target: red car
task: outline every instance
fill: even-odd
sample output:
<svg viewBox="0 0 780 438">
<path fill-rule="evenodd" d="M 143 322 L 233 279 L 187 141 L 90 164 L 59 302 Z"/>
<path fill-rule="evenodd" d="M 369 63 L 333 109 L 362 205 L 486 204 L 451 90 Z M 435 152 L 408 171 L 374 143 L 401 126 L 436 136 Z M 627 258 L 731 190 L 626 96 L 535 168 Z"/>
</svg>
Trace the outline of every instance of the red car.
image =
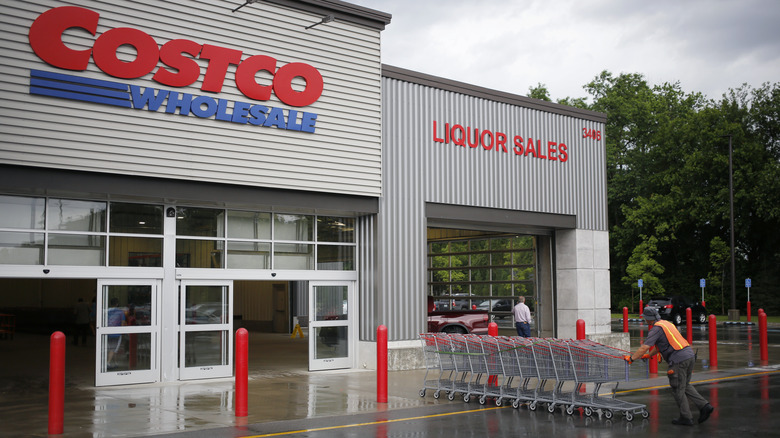
<svg viewBox="0 0 780 438">
<path fill-rule="evenodd" d="M 487 310 L 475 310 L 437 311 L 435 308 L 433 297 L 428 297 L 428 332 L 460 333 L 465 334 L 469 333 L 473 334 L 484 335 L 488 333 L 489 316 Z"/>
</svg>

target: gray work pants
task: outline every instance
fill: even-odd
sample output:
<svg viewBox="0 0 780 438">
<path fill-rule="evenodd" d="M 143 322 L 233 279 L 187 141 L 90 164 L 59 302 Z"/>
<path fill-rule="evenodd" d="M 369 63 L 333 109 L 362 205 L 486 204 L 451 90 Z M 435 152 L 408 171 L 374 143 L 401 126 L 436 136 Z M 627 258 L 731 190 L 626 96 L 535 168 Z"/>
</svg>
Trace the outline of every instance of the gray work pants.
<svg viewBox="0 0 780 438">
<path fill-rule="evenodd" d="M 691 403 L 699 410 L 708 403 L 690 383 L 695 361 L 695 358 L 691 358 L 669 367 L 668 373 L 669 383 L 673 393 L 674 398 L 680 410 L 680 418 L 692 419 L 690 407 Z"/>
</svg>

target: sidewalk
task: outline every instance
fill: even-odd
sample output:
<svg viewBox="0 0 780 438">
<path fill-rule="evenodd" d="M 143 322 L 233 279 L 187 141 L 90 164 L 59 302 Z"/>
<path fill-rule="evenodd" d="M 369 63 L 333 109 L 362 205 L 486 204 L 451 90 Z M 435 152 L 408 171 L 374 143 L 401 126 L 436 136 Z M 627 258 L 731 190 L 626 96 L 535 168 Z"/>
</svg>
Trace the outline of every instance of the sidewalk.
<svg viewBox="0 0 780 438">
<path fill-rule="evenodd" d="M 307 419 L 450 404 L 463 404 L 462 399 L 433 398 L 431 390 L 424 398 L 419 395 L 426 370 L 389 372 L 388 404 L 376 403 L 376 372 L 360 370 L 317 372 L 307 372 L 305 362 L 286 363 L 266 358 L 261 366 L 253 367 L 250 357 L 249 404 L 249 417 L 237 419 L 234 414 L 234 383 L 232 379 L 177 383 L 95 388 L 86 376 L 66 378 L 64 437 L 91 436 L 121 437 L 144 436 L 294 420 Z M 47 372 L 48 358 L 39 357 L 37 362 L 17 371 L 15 383 L 0 379 L 0 437 L 47 436 L 48 376 Z M 760 372 L 776 371 L 778 367 L 747 366 L 751 363 L 758 365 L 757 333 L 752 335 L 751 348 L 735 334 L 725 333 L 719 344 L 718 370 L 704 368 L 709 344 L 695 336 L 694 347 L 699 353 L 693 381 L 728 378 Z M 620 383 L 619 391 L 650 387 L 666 388 L 669 384 L 663 372 L 667 365 L 661 364 L 661 376 Z M 95 367 L 89 360 L 76 358 L 76 352 L 69 352 L 67 368 L 68 373 L 80 367 Z M 780 363 L 780 349 L 770 340 L 770 364 Z M 288 345 L 289 336 L 275 335 L 283 345 Z M 632 339 L 632 349 L 638 346 L 638 339 Z M 87 351 L 89 347 L 72 347 L 77 351 L 81 348 Z M 602 393 L 612 387 L 605 384 Z"/>
</svg>

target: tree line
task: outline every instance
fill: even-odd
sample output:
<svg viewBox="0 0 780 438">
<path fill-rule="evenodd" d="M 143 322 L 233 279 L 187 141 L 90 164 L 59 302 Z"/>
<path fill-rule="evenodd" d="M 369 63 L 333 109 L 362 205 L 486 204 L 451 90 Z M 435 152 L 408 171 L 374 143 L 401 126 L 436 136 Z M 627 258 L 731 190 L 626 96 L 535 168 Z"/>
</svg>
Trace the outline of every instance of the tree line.
<svg viewBox="0 0 780 438">
<path fill-rule="evenodd" d="M 766 83 L 756 88 L 745 84 L 736 89 L 730 89 L 719 99 L 708 98 L 700 93 L 683 91 L 679 83 L 649 84 L 642 74 L 617 74 L 605 71 L 583 87 L 590 98 L 559 98 L 558 103 L 607 113 L 605 140 L 606 144 L 612 307 L 616 311 L 625 307 L 638 312 L 638 279 L 643 279 L 643 298 L 645 303 L 654 296 L 683 295 L 696 300 L 701 298 L 700 278 L 706 279 L 705 300 L 710 313 L 725 314 L 731 306 L 729 139 L 732 145 L 736 303 L 743 316 L 746 311 L 747 291 L 744 279 L 751 278 L 750 298 L 754 316 L 761 307 L 771 314 L 780 311 L 777 291 L 780 286 L 780 83 Z M 529 88 L 529 97 L 552 101 L 544 84 Z"/>
</svg>

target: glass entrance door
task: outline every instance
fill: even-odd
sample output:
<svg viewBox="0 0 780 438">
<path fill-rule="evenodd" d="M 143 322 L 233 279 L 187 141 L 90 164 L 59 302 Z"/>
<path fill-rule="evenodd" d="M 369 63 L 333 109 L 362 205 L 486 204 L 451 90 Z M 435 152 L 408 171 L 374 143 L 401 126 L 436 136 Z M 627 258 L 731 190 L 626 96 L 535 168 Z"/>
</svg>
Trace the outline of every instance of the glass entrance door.
<svg viewBox="0 0 780 438">
<path fill-rule="evenodd" d="M 96 386 L 158 382 L 160 377 L 157 351 L 159 339 L 159 294 L 160 282 L 156 280 L 98 280 L 96 326 L 97 343 L 96 360 Z"/>
<path fill-rule="evenodd" d="M 209 281 L 181 280 L 180 287 L 179 361 L 180 380 L 226 377 L 232 376 L 233 370 L 232 360 L 233 352 L 233 281 Z"/>
<path fill-rule="evenodd" d="M 351 305 L 353 291 L 352 282 L 319 282 L 311 281 L 309 285 L 309 369 L 313 371 L 330 369 L 351 368 L 354 354 L 354 331 L 349 317 L 353 314 Z"/>
</svg>

